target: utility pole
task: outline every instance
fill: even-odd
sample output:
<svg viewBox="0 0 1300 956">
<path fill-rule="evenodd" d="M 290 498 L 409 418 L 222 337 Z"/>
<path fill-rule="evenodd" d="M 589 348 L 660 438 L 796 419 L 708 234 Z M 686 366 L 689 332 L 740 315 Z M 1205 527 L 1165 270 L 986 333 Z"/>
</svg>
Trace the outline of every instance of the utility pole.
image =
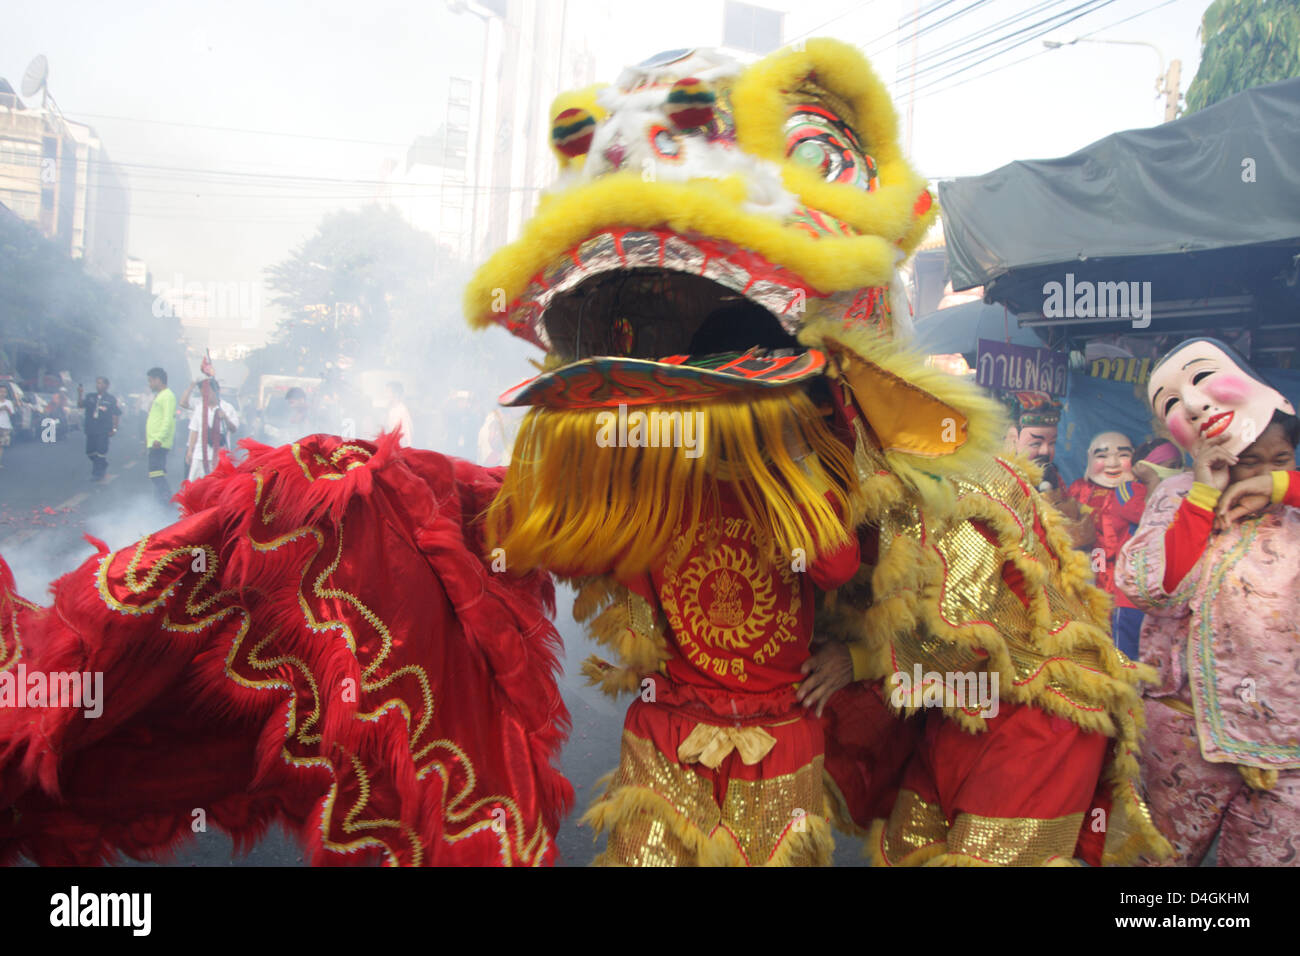
<svg viewBox="0 0 1300 956">
<path fill-rule="evenodd" d="M 1179 101 L 1181 97 L 1180 86 L 1181 60 L 1173 59 L 1168 70 L 1163 77 L 1164 85 L 1161 91 L 1166 97 L 1165 116 L 1165 121 L 1169 122 L 1177 118 L 1179 107 Z"/>
<path fill-rule="evenodd" d="M 1157 54 L 1159 65 L 1155 85 L 1156 95 L 1165 97 L 1165 105 L 1164 122 L 1170 122 L 1178 117 L 1180 97 L 1181 61 L 1176 59 L 1171 61 L 1169 69 L 1165 70 L 1163 52 L 1151 42 L 1083 37 L 1078 37 L 1068 41 L 1043 40 L 1043 45 L 1049 49 L 1057 49 L 1082 42 L 1112 44 L 1134 46 L 1146 46 Z"/>
</svg>

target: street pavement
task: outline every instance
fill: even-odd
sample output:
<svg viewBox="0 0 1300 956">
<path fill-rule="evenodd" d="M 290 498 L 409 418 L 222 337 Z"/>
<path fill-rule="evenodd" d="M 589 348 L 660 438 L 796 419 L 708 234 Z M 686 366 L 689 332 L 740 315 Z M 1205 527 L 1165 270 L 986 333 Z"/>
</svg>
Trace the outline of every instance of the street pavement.
<svg viewBox="0 0 1300 956">
<path fill-rule="evenodd" d="M 175 518 L 176 510 L 164 510 L 154 502 L 147 475 L 143 442 L 125 422 L 110 446 L 108 479 L 103 483 L 90 482 L 90 461 L 84 456 L 84 435 L 75 431 L 59 443 L 20 442 L 5 449 L 0 470 L 0 554 L 11 564 L 21 595 L 45 604 L 48 584 L 95 553 L 81 535 L 88 533 L 105 540 L 111 548 L 120 548 Z M 578 670 L 583 659 L 598 651 L 571 616 L 572 594 L 562 588 L 557 596 L 557 625 L 566 645 L 561 690 L 574 721 L 571 736 L 561 755 L 561 769 L 574 784 L 577 802 L 556 837 L 562 865 L 586 866 L 601 848 L 578 822 L 591 799 L 595 781 L 616 766 L 623 719 L 629 699 L 616 701 L 585 685 Z M 176 855 L 169 865 L 198 866 L 303 866 L 304 855 L 292 837 L 275 827 L 246 854 L 235 857 L 231 839 L 214 829 L 197 835 Z M 864 866 L 860 840 L 836 834 L 835 865 Z M 178 484 L 183 462 L 180 450 L 173 450 L 168 463 L 173 490 Z M 121 866 L 156 866 L 124 859 Z"/>
</svg>

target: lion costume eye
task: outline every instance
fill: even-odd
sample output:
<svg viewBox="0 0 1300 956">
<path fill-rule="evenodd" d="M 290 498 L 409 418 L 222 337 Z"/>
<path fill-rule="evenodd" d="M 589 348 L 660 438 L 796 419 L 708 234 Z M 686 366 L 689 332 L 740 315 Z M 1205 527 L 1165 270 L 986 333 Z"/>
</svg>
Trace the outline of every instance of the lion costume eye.
<svg viewBox="0 0 1300 956">
<path fill-rule="evenodd" d="M 656 156 L 662 159 L 677 161 L 682 158 L 682 145 L 673 131 L 662 125 L 656 125 L 651 128 L 648 135 L 651 146 Z"/>
<path fill-rule="evenodd" d="M 785 124 L 786 154 L 793 162 L 810 169 L 829 182 L 850 184 L 869 191 L 877 189 L 878 175 L 875 161 L 863 151 L 852 131 L 835 113 L 823 107 L 809 104 L 795 108 Z"/>
</svg>

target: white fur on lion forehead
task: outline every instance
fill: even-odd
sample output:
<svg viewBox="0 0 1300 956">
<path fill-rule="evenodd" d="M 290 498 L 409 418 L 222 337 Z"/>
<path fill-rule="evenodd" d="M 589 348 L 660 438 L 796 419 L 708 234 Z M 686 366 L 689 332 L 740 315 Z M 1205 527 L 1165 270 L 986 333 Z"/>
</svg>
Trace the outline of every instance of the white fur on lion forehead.
<svg viewBox="0 0 1300 956">
<path fill-rule="evenodd" d="M 795 213 L 800 200 L 785 187 L 778 163 L 746 153 L 729 140 L 713 141 L 701 133 L 674 131 L 680 137 L 682 154 L 679 159 L 665 160 L 655 155 L 647 136 L 652 126 L 670 123 L 665 108 L 672 82 L 691 75 L 703 83 L 734 76 L 743 70 L 743 66 L 726 55 L 707 50 L 695 51 L 683 59 L 652 68 L 634 67 L 626 69 L 617 86 L 602 88 L 596 100 L 608 115 L 597 124 L 585 164 L 566 173 L 546 191 L 554 194 L 612 173 L 613 169 L 604 156 L 605 149 L 618 142 L 625 151 L 623 167 L 633 169 L 654 168 L 656 178 L 668 182 L 737 177 L 745 182 L 747 194 L 740 208 L 746 213 L 766 215 L 781 221 Z"/>
<path fill-rule="evenodd" d="M 646 84 L 670 84 L 678 79 L 692 77 L 706 83 L 739 75 L 748 65 L 716 49 L 692 49 L 683 57 L 664 64 L 649 66 L 627 66 L 619 75 L 616 85 L 618 91 L 627 91 Z"/>
</svg>

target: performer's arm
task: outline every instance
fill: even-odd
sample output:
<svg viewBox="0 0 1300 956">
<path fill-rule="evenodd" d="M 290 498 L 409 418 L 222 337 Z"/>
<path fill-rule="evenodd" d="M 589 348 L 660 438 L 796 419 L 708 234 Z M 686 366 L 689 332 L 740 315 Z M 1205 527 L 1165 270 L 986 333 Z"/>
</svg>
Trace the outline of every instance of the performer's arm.
<svg viewBox="0 0 1300 956">
<path fill-rule="evenodd" d="M 1273 502 L 1300 508 L 1300 471 L 1278 471 L 1271 474 L 1274 485 L 1273 496 Z"/>
<path fill-rule="evenodd" d="M 1172 593 L 1195 566 L 1204 551 L 1212 530 L 1214 521 L 1214 509 L 1220 495 L 1219 490 L 1196 481 L 1180 506 L 1164 535 L 1165 563 L 1163 586 L 1167 593 Z"/>
<path fill-rule="evenodd" d="M 1220 499 L 1216 508 L 1216 526 L 1221 528 L 1238 520 L 1255 514 L 1271 504 L 1283 504 L 1293 507 L 1300 507 L 1300 472 L 1292 470 L 1277 470 L 1239 481 L 1228 487 Z"/>
<path fill-rule="evenodd" d="M 809 569 L 814 585 L 821 590 L 834 590 L 851 580 L 856 573 L 861 563 L 859 544 L 855 535 L 843 546 L 831 552 L 819 555 Z"/>
<path fill-rule="evenodd" d="M 862 556 L 857 534 L 850 530 L 848 541 L 840 547 L 830 551 L 823 550 L 812 563 L 809 570 L 814 586 L 823 591 L 833 590 L 847 583 L 856 574 L 861 562 Z M 835 513 L 837 518 L 843 520 L 842 510 L 833 495 L 828 491 L 825 496 Z"/>
<path fill-rule="evenodd" d="M 1137 525 L 1141 520 L 1146 504 L 1148 488 L 1142 482 L 1136 480 L 1129 482 L 1127 492 L 1130 496 L 1126 502 L 1122 501 L 1119 513 L 1122 519 L 1131 525 Z"/>
</svg>

